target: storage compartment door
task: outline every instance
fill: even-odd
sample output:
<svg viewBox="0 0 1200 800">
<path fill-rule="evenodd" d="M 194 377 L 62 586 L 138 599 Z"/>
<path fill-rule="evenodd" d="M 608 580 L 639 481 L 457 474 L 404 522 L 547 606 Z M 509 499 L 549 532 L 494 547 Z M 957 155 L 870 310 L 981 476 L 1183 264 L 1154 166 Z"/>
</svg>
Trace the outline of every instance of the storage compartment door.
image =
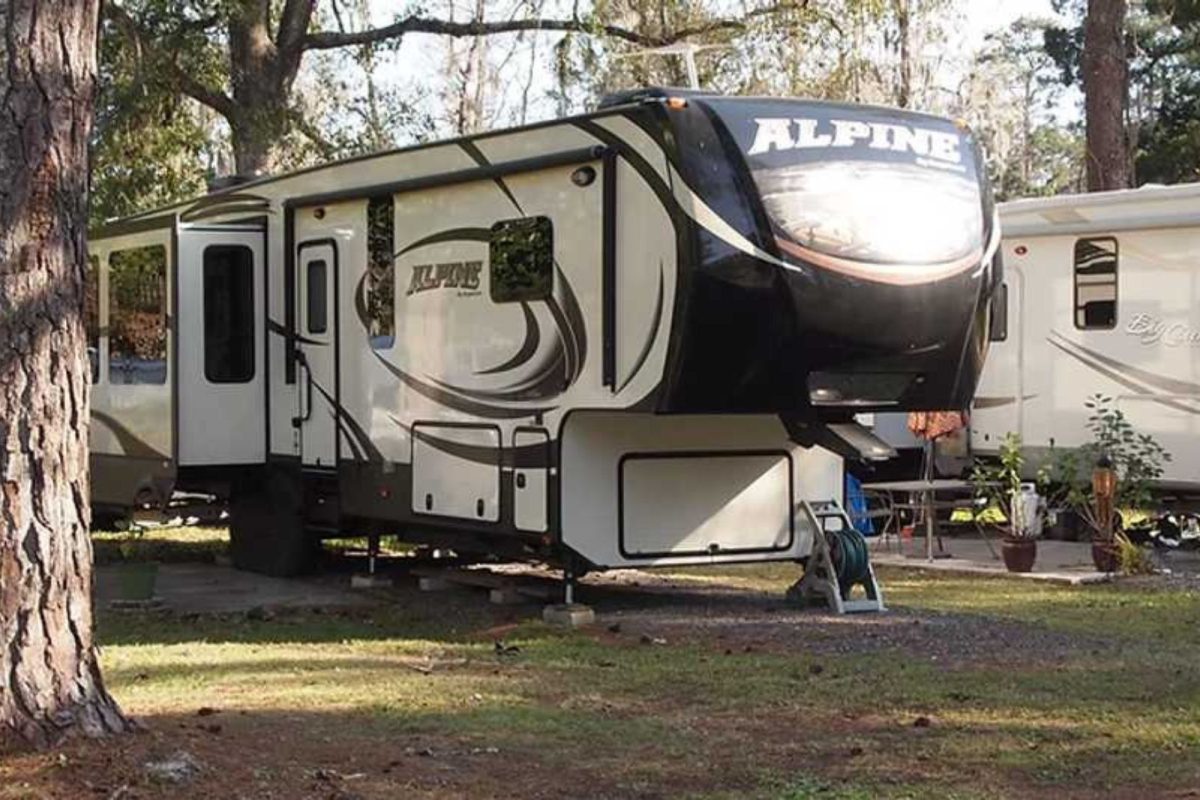
<svg viewBox="0 0 1200 800">
<path fill-rule="evenodd" d="M 492 426 L 455 425 L 418 422 L 413 425 L 412 509 L 415 513 L 496 523 L 500 517 L 500 430 Z"/>
<path fill-rule="evenodd" d="M 518 530 L 543 533 L 548 530 L 548 485 L 549 433 L 541 429 L 520 429 L 515 432 L 513 440 L 514 486 L 514 524 Z"/>
<path fill-rule="evenodd" d="M 625 558 L 766 553 L 790 549 L 793 539 L 793 480 L 790 454 L 783 452 L 704 454 L 685 453 L 630 455 L 620 461 L 620 552 Z"/>
</svg>

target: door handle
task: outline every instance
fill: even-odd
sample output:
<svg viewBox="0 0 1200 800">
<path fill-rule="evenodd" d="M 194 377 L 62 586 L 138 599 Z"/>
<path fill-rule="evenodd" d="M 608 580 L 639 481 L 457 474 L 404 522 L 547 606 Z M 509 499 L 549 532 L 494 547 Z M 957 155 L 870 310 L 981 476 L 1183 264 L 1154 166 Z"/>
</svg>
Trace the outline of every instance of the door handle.
<svg viewBox="0 0 1200 800">
<path fill-rule="evenodd" d="M 304 372 L 305 387 L 303 397 L 302 414 L 292 417 L 292 426 L 298 429 L 305 422 L 311 418 L 312 408 L 313 383 L 311 370 L 303 350 L 297 350 L 295 358 L 298 366 L 303 368 Z"/>
</svg>

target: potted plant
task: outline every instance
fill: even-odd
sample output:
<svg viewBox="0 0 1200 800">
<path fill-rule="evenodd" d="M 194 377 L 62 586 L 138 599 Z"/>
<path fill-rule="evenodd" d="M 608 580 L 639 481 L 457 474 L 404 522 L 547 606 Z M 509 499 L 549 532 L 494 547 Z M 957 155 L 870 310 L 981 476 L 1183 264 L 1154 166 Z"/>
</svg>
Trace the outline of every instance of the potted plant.
<svg viewBox="0 0 1200 800">
<path fill-rule="evenodd" d="M 1123 533 L 1120 510 L 1145 510 L 1153 507 L 1152 484 L 1164 473 L 1164 466 L 1172 457 L 1153 437 L 1137 432 L 1110 396 L 1094 395 L 1085 404 L 1090 413 L 1086 424 L 1093 441 L 1078 448 L 1057 453 L 1051 463 L 1051 475 L 1062 502 L 1079 516 L 1092 531 L 1092 559 L 1098 571 L 1117 572 L 1128 561 L 1137 559 L 1139 552 Z"/>
<path fill-rule="evenodd" d="M 1022 482 L 1025 459 L 1020 436 L 1011 432 L 1006 435 L 1001 443 L 998 462 L 978 461 L 973 465 L 972 474 L 976 495 L 982 502 L 982 509 L 998 508 L 1005 517 L 1006 525 L 1001 550 L 1007 570 L 1016 573 L 1026 573 L 1031 571 L 1037 556 L 1037 539 L 1041 531 L 1041 505 L 1036 484 Z M 981 513 L 978 504 L 976 514 Z"/>
<path fill-rule="evenodd" d="M 117 598 L 118 604 L 135 606 L 147 604 L 153 601 L 155 593 L 158 565 L 155 561 L 138 560 L 137 543 L 143 536 L 144 530 L 137 526 L 132 526 L 125 534 L 118 546 L 120 561 L 112 567 L 116 577 Z"/>
</svg>

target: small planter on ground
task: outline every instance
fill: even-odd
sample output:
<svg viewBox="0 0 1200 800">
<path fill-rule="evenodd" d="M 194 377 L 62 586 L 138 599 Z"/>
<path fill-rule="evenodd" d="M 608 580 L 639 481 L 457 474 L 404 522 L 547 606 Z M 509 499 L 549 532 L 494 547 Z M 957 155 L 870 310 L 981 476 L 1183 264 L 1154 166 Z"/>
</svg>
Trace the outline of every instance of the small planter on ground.
<svg viewBox="0 0 1200 800">
<path fill-rule="evenodd" d="M 115 595 L 113 601 L 114 607 L 140 607 L 153 604 L 156 600 L 155 594 L 159 564 L 154 561 L 137 560 L 136 541 L 141 538 L 142 530 L 133 527 L 118 547 L 121 559 L 110 567 L 114 577 Z"/>
<path fill-rule="evenodd" d="M 1010 432 L 1001 443 L 999 462 L 976 461 L 972 473 L 977 497 L 984 501 L 983 508 L 998 508 L 1005 517 L 1001 554 L 1007 570 L 1014 573 L 1027 573 L 1032 571 L 1037 555 L 1037 538 L 1041 535 L 1043 510 L 1037 484 L 1021 482 L 1025 461 L 1020 436 Z"/>
<path fill-rule="evenodd" d="M 1137 432 L 1110 396 L 1094 395 L 1085 405 L 1090 410 L 1086 426 L 1093 440 L 1079 448 L 1057 453 L 1052 460 L 1052 479 L 1060 488 L 1063 504 L 1085 522 L 1092 534 L 1092 559 L 1097 571 L 1109 573 L 1138 573 L 1152 571 L 1152 566 L 1144 550 L 1131 542 L 1122 529 L 1121 511 L 1146 511 L 1155 509 L 1155 497 L 1151 488 L 1163 475 L 1165 463 L 1171 460 L 1170 454 L 1149 435 Z"/>
</svg>

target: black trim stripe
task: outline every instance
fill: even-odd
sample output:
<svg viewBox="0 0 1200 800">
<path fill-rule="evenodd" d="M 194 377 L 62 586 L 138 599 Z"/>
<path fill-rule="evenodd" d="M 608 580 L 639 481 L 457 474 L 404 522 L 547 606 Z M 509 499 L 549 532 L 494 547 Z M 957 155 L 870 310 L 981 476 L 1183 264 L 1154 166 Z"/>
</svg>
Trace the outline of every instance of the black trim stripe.
<svg viewBox="0 0 1200 800">
<path fill-rule="evenodd" d="M 396 194 L 424 189 L 498 178 L 504 176 L 599 160 L 603 153 L 604 147 L 592 146 L 539 156 L 401 180 L 303 196 L 286 201 L 285 208 L 320 205 L 384 194 Z"/>
<path fill-rule="evenodd" d="M 1144 387 L 1103 364 L 1093 361 L 1090 355 L 1074 351 L 1078 346 L 1058 334 L 1054 334 L 1046 340 L 1053 346 L 1074 358 L 1086 366 L 1134 392 L 1135 394 L 1167 407 L 1193 414 L 1200 413 L 1197 409 L 1169 399 L 1156 397 Z"/>
<path fill-rule="evenodd" d="M 526 330 L 525 338 L 519 350 L 510 358 L 497 366 L 475 372 L 478 375 L 488 375 L 506 372 L 522 365 L 529 361 L 535 354 L 540 343 L 540 328 L 536 316 L 526 302 L 521 302 L 521 308 L 524 315 Z"/>
</svg>

